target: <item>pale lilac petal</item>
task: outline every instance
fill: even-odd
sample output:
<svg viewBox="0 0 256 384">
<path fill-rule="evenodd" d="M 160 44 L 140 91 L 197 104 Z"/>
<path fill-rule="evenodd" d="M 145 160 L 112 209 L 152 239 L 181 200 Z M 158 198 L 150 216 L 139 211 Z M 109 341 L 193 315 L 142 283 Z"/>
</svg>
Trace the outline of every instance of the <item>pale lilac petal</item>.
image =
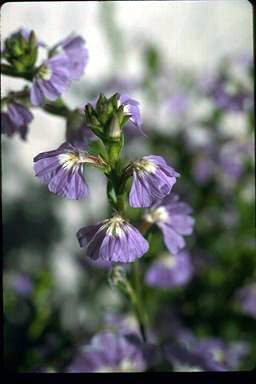
<svg viewBox="0 0 256 384">
<path fill-rule="evenodd" d="M 16 131 L 14 123 L 11 120 L 9 116 L 6 112 L 1 112 L 1 132 L 7 135 L 8 136 L 12 136 L 15 132 Z"/>
<path fill-rule="evenodd" d="M 185 245 L 185 242 L 182 236 L 175 232 L 171 227 L 167 225 L 162 223 L 158 223 L 158 225 L 162 231 L 164 236 L 164 240 L 165 244 L 171 253 L 175 254 L 179 252 Z"/>
<path fill-rule="evenodd" d="M 191 216 L 179 215 L 171 215 L 170 218 L 171 225 L 174 229 L 175 227 L 175 231 L 182 235 L 189 235 L 191 234 L 193 230 L 193 226 L 195 221 Z"/>
<path fill-rule="evenodd" d="M 163 260 L 170 258 L 171 262 L 169 266 L 168 263 L 162 261 L 162 259 L 158 260 L 151 265 L 146 274 L 145 279 L 149 285 L 158 287 L 163 288 L 171 288 L 177 286 L 183 285 L 190 281 L 193 271 L 192 265 L 190 260 L 190 256 L 187 251 L 182 251 L 175 255 L 166 255 Z"/>
<path fill-rule="evenodd" d="M 80 168 L 79 167 L 78 171 L 74 171 L 71 173 L 71 177 L 68 179 L 68 183 L 65 184 L 62 190 L 59 191 L 58 195 L 64 197 L 66 197 L 73 200 L 77 200 L 83 198 L 85 198 L 88 194 L 88 187 Z"/>
<path fill-rule="evenodd" d="M 54 156 L 55 157 L 44 158 L 37 161 L 33 164 L 34 172 L 35 170 L 35 175 L 40 181 L 44 183 L 48 183 L 54 175 L 55 175 L 56 171 L 60 166 L 58 158 Z"/>
<path fill-rule="evenodd" d="M 44 95 L 39 85 L 38 80 L 34 79 L 30 90 L 30 98 L 32 105 L 36 106 L 41 105 L 44 103 Z"/>
<path fill-rule="evenodd" d="M 137 208 L 144 207 L 148 207 L 152 205 L 153 200 L 145 185 L 140 177 L 134 172 L 133 175 L 133 180 L 131 190 L 129 194 L 129 203 L 131 207 Z"/>
<path fill-rule="evenodd" d="M 23 126 L 28 124 L 32 121 L 33 117 L 32 113 L 29 110 L 29 109 L 24 106 L 17 103 L 13 103 L 11 104 L 10 104 L 8 109 L 8 113 L 11 119 L 17 127 Z"/>
</svg>

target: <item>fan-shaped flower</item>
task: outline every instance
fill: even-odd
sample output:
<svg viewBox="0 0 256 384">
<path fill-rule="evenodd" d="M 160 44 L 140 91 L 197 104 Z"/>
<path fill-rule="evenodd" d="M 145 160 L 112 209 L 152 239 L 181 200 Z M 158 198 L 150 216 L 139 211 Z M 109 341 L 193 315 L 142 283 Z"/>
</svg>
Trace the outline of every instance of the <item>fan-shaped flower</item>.
<svg viewBox="0 0 256 384">
<path fill-rule="evenodd" d="M 85 40 L 79 35 L 72 34 L 54 46 L 53 50 L 62 50 L 62 52 L 66 54 L 69 60 L 69 65 L 68 65 L 70 80 L 78 80 L 83 74 L 88 61 L 88 51 L 85 45 Z"/>
<path fill-rule="evenodd" d="M 36 106 L 44 104 L 47 99 L 54 101 L 69 87 L 71 78 L 70 76 L 69 61 L 70 61 L 66 54 L 54 56 L 44 62 L 38 69 L 38 71 L 33 80 L 31 89 L 30 94 L 31 103 Z"/>
<path fill-rule="evenodd" d="M 163 288 L 168 288 L 182 285 L 187 283 L 191 279 L 193 272 L 192 266 L 189 253 L 184 250 L 175 255 L 167 254 L 162 255 L 157 261 L 152 264 L 147 272 L 146 277 L 146 281 L 149 285 L 158 287 Z"/>
<path fill-rule="evenodd" d="M 94 225 L 87 226 L 80 229 L 77 234 L 77 237 L 81 247 L 86 247 L 87 254 L 90 258 L 95 260 L 99 258 L 107 261 L 116 262 L 132 262 L 141 257 L 145 253 L 147 252 L 149 246 L 148 243 L 136 228 L 123 219 L 120 215 L 116 214 L 110 219 L 105 220 Z"/>
<path fill-rule="evenodd" d="M 85 198 L 88 194 L 88 188 L 83 175 L 83 171 L 84 165 L 92 165 L 100 167 L 104 166 L 103 161 L 98 157 L 90 155 L 86 152 L 81 150 L 81 148 L 76 147 L 69 143 L 64 143 L 56 150 L 41 153 L 34 158 L 34 167 L 35 175 L 41 182 L 49 184 L 48 185 L 49 190 L 59 196 L 66 197 L 70 199 L 78 199 Z"/>
<path fill-rule="evenodd" d="M 180 176 L 173 168 L 169 166 L 161 156 L 149 155 L 151 156 L 144 156 L 141 160 L 133 162 L 128 168 L 133 171 L 133 180 L 131 190 L 129 196 L 129 203 L 131 207 L 144 207 L 144 208 L 152 206 L 156 201 L 163 198 L 169 194 L 176 181 L 176 178 Z"/>
<path fill-rule="evenodd" d="M 149 211 L 145 216 L 145 220 L 152 224 L 156 223 L 163 233 L 164 237 L 165 244 L 171 253 L 175 254 L 185 246 L 184 235 L 190 235 L 192 232 L 194 223 L 194 219 L 190 215 L 192 210 L 186 203 L 179 201 L 179 195 L 172 193 L 162 200 L 156 203 Z"/>
<path fill-rule="evenodd" d="M 102 331 L 102 332 L 94 336 L 90 344 L 81 348 L 79 353 L 67 369 L 68 373 L 91 372 L 140 372 L 146 370 L 146 363 L 143 354 L 138 344 L 132 342 L 123 335 L 116 334 L 110 331 Z"/>
</svg>

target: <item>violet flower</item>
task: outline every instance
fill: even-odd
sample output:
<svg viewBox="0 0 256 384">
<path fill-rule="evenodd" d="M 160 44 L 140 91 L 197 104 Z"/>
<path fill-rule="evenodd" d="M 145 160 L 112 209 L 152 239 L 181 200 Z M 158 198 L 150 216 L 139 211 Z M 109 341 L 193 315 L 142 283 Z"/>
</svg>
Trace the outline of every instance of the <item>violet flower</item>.
<svg viewBox="0 0 256 384">
<path fill-rule="evenodd" d="M 67 368 L 66 372 L 70 373 L 97 372 L 143 372 L 146 368 L 146 363 L 142 352 L 138 344 L 131 342 L 127 337 L 108 331 L 103 331 L 94 336 L 90 344 L 82 347 L 72 363 Z"/>
<path fill-rule="evenodd" d="M 174 320 L 171 332 L 171 343 L 169 340 L 164 346 L 164 353 L 168 361 L 174 366 L 174 370 L 185 371 L 195 370 L 202 371 L 228 371 L 238 369 L 241 361 L 249 352 L 249 347 L 247 342 L 243 341 L 228 343 L 224 343 L 221 339 L 213 338 L 198 339 L 193 333 L 179 324 Z M 168 324 L 169 325 L 173 318 L 170 318 Z"/>
<path fill-rule="evenodd" d="M 88 187 L 84 178 L 83 173 L 84 165 L 92 165 L 101 167 L 103 164 L 102 160 L 97 157 L 89 155 L 88 153 L 67 142 L 63 144 L 56 150 L 41 153 L 34 158 L 34 167 L 35 175 L 41 182 L 49 184 L 48 185 L 49 190 L 59 196 L 66 197 L 70 199 L 78 199 L 85 198 L 88 194 Z"/>
<path fill-rule="evenodd" d="M 32 86 L 30 91 L 30 95 L 31 103 L 36 106 L 44 104 L 47 99 L 54 101 L 69 87 L 71 78 L 70 77 L 69 63 L 70 61 L 68 57 L 64 54 L 62 55 L 57 55 L 45 61 L 38 69 L 38 71 L 33 80 Z"/>
<path fill-rule="evenodd" d="M 131 207 L 144 207 L 144 208 L 152 206 L 156 201 L 163 198 L 169 194 L 176 181 L 176 178 L 180 176 L 173 168 L 169 166 L 161 156 L 151 155 L 149 156 L 145 156 L 140 160 L 133 162 L 128 166 L 133 172 L 133 180 L 131 190 L 129 196 L 129 203 Z"/>
<path fill-rule="evenodd" d="M 252 283 L 243 287 L 237 292 L 236 296 L 240 302 L 241 308 L 244 313 L 255 318 L 256 318 L 256 283 Z"/>
<path fill-rule="evenodd" d="M 7 112 L 1 112 L 1 119 L 2 133 L 7 135 L 11 137 L 17 132 L 24 141 L 26 138 L 28 128 L 27 125 L 33 120 L 33 116 L 29 109 L 21 104 L 14 102 L 8 104 Z"/>
<path fill-rule="evenodd" d="M 203 155 L 202 156 L 198 156 L 193 164 L 192 169 L 192 173 L 195 180 L 198 184 L 203 185 L 207 184 L 212 178 L 214 176 L 215 164 L 213 160 Z"/>
<path fill-rule="evenodd" d="M 20 296 L 28 297 L 32 294 L 33 290 L 33 286 L 31 281 L 29 277 L 27 275 L 23 274 L 18 274 L 14 276 L 13 277 L 12 282 L 11 284 L 12 288 L 16 293 L 22 295 Z"/>
<path fill-rule="evenodd" d="M 247 355 L 249 351 L 248 343 L 244 342 L 235 342 L 228 344 L 224 343 L 222 340 L 211 338 L 207 339 L 199 340 L 193 347 L 193 352 L 197 355 L 202 356 L 207 363 L 212 365 L 215 364 L 219 366 L 223 370 L 229 370 L 238 369 L 241 359 Z"/>
<path fill-rule="evenodd" d="M 184 202 L 179 201 L 179 197 L 177 194 L 171 193 L 162 200 L 153 205 L 149 212 L 145 216 L 145 220 L 152 224 L 155 223 L 161 230 L 163 232 L 165 244 L 171 253 L 176 254 L 185 246 L 184 235 L 189 235 L 192 233 L 195 220 L 191 216 L 192 209 Z"/>
<path fill-rule="evenodd" d="M 193 272 L 192 266 L 189 253 L 184 250 L 175 255 L 167 254 L 162 255 L 157 261 L 152 264 L 146 274 L 145 278 L 148 285 L 156 287 L 165 288 L 170 288 L 183 285 L 187 283 L 191 279 Z"/>
<path fill-rule="evenodd" d="M 105 220 L 96 224 L 81 228 L 77 233 L 77 237 L 81 247 L 86 247 L 87 254 L 90 258 L 95 260 L 99 258 L 107 261 L 120 262 L 132 262 L 139 258 L 148 251 L 149 246 L 148 243 L 136 228 L 123 219 L 120 215 L 117 214 L 110 219 Z"/>
<path fill-rule="evenodd" d="M 88 51 L 85 45 L 85 41 L 82 37 L 77 35 L 72 34 L 54 46 L 53 50 L 57 49 L 57 53 L 60 48 L 63 54 L 65 53 L 69 60 L 68 68 L 69 70 L 69 75 L 71 80 L 78 80 L 83 74 L 88 61 Z"/>
<path fill-rule="evenodd" d="M 139 102 L 131 98 L 126 94 L 124 94 L 119 97 L 120 105 L 124 105 L 124 111 L 131 115 L 130 121 L 131 121 L 139 128 L 140 128 L 142 124 L 142 120 L 140 114 L 139 106 Z"/>
</svg>

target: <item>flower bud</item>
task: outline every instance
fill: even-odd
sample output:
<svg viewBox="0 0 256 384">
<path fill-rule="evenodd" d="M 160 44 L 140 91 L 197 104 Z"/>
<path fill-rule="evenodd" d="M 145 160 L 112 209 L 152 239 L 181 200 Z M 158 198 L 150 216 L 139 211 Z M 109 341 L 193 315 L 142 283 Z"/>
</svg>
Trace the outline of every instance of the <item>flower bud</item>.
<svg viewBox="0 0 256 384">
<path fill-rule="evenodd" d="M 119 120 L 117 115 L 114 115 L 111 120 L 108 131 L 108 136 L 111 140 L 118 141 L 120 140 L 122 132 L 120 125 Z"/>
<path fill-rule="evenodd" d="M 21 72 L 27 72 L 31 71 L 36 61 L 37 57 L 37 48 L 38 46 L 34 31 L 29 32 L 24 30 L 20 30 L 12 35 L 5 41 L 5 46 L 3 54 L 6 59 L 9 63 L 15 67 L 16 71 Z"/>
</svg>

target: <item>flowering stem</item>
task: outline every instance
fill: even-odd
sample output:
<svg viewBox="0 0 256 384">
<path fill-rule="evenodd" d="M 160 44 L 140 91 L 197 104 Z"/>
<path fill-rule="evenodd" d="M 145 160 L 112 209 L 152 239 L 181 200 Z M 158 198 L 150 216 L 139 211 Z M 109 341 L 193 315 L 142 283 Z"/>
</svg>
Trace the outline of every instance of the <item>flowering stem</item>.
<svg viewBox="0 0 256 384">
<path fill-rule="evenodd" d="M 146 321 L 146 316 L 142 305 L 141 292 L 141 284 L 139 267 L 138 262 L 133 262 L 132 265 L 132 271 L 133 277 L 134 289 L 136 293 L 136 302 L 134 306 L 137 317 L 139 323 L 140 329 L 144 341 L 145 343 L 147 339 L 146 334 L 146 329 L 145 325 Z"/>
</svg>

